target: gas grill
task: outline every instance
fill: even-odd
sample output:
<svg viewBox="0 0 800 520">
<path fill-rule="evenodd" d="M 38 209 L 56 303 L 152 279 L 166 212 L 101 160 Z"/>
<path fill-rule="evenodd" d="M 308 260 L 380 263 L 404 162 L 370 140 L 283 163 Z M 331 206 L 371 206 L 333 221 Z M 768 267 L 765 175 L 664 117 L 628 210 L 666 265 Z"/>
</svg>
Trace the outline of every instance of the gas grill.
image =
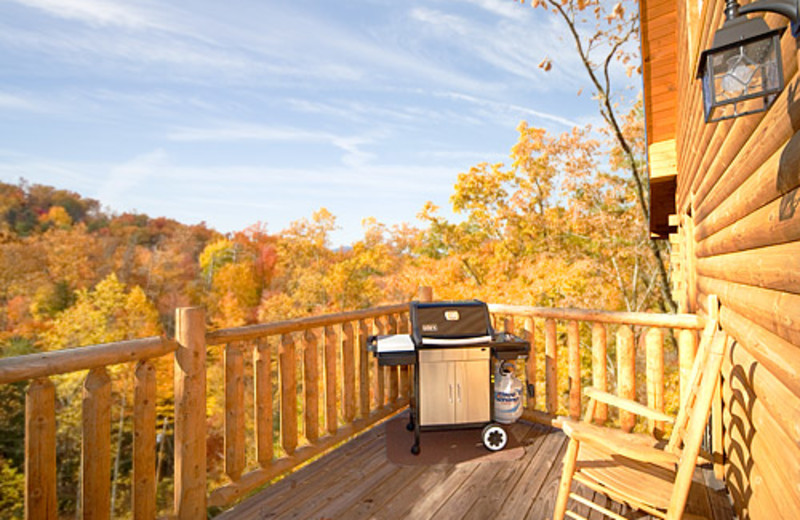
<svg viewBox="0 0 800 520">
<path fill-rule="evenodd" d="M 409 308 L 412 333 L 408 335 L 370 336 L 366 347 L 373 352 L 382 366 L 414 365 L 414 397 L 411 401 L 410 421 L 407 428 L 414 431 L 414 444 L 410 450 L 415 454 L 420 453 L 420 433 L 425 430 L 476 427 L 483 427 L 482 441 L 489 450 L 496 451 L 505 447 L 507 435 L 503 427 L 491 422 L 494 415 L 494 400 L 492 395 L 491 360 L 511 360 L 528 356 L 530 343 L 509 333 L 493 331 L 487 305 L 477 300 L 427 303 L 412 301 Z"/>
</svg>

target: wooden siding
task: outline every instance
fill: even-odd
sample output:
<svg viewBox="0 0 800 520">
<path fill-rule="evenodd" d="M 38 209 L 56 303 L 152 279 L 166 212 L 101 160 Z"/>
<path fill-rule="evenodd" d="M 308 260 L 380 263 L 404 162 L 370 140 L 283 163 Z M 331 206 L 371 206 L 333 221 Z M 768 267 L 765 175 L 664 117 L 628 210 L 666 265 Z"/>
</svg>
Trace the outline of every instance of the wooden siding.
<svg viewBox="0 0 800 520">
<path fill-rule="evenodd" d="M 707 294 L 718 294 L 722 305 L 721 324 L 732 337 L 723 370 L 722 396 L 723 406 L 725 479 L 740 518 L 768 519 L 781 517 L 781 511 L 800 511 L 800 358 L 800 131 L 800 111 L 797 43 L 788 30 L 783 36 L 782 49 L 786 88 L 768 112 L 713 124 L 703 123 L 701 83 L 695 79 L 698 52 L 709 46 L 715 30 L 722 25 L 724 0 L 705 1 L 702 13 L 691 13 L 692 2 L 670 2 L 677 19 L 677 85 L 675 141 L 677 171 L 676 216 L 672 220 L 681 227 L 673 236 L 673 271 L 677 298 L 684 312 L 701 311 Z M 655 95 L 644 103 L 647 110 L 660 106 L 660 92 L 647 86 L 656 77 L 645 74 L 645 96 Z M 643 54 L 652 53 L 651 45 L 664 45 L 663 40 L 646 31 L 643 13 Z M 785 18 L 771 14 L 764 17 L 771 28 L 787 25 Z M 648 131 L 661 114 L 656 110 L 647 113 Z M 642 9 L 651 9 L 656 2 L 642 2 Z"/>
<path fill-rule="evenodd" d="M 642 63 L 645 82 L 645 104 L 649 175 L 652 181 L 658 181 L 657 193 L 651 195 L 650 230 L 655 236 L 665 238 L 669 233 L 668 216 L 675 212 L 672 194 L 675 190 L 677 160 L 675 139 L 677 91 L 677 44 L 675 37 L 677 18 L 673 0 L 641 0 L 640 5 L 640 14 L 642 41 Z"/>
<path fill-rule="evenodd" d="M 646 122 L 647 126 L 648 145 L 673 139 L 675 135 L 675 108 L 677 88 L 677 70 L 675 66 L 677 54 L 677 43 L 674 36 L 677 28 L 677 17 L 674 6 L 676 0 L 641 0 L 640 5 L 643 73 L 646 80 L 645 110 L 647 114 Z"/>
</svg>

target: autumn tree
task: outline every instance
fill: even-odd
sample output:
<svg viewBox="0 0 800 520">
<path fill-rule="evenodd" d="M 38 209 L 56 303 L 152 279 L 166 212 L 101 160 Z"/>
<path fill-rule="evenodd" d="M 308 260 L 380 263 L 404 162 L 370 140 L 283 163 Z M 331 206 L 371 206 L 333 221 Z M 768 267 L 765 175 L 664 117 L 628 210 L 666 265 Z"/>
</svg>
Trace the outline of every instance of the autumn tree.
<svg viewBox="0 0 800 520">
<path fill-rule="evenodd" d="M 650 199 L 649 184 L 644 163 L 644 146 L 631 132 L 631 125 L 626 120 L 631 113 L 641 115 L 641 111 L 632 106 L 632 96 L 625 98 L 621 87 L 614 83 L 615 68 L 621 65 L 629 77 L 640 72 L 636 42 L 639 30 L 638 5 L 632 0 L 622 0 L 613 4 L 599 0 L 531 0 L 532 7 L 548 11 L 564 23 L 589 80 L 601 116 L 606 124 L 604 131 L 609 138 L 612 148 L 611 155 L 616 158 L 616 167 L 624 170 L 630 177 L 637 205 L 646 227 L 650 217 Z M 642 275 L 651 279 L 661 295 L 659 303 L 663 310 L 673 312 L 677 309 L 672 297 L 667 268 L 668 246 L 664 241 L 647 240 L 646 244 L 649 258 L 646 271 Z M 553 64 L 546 57 L 539 66 L 544 70 L 550 71 Z"/>
</svg>

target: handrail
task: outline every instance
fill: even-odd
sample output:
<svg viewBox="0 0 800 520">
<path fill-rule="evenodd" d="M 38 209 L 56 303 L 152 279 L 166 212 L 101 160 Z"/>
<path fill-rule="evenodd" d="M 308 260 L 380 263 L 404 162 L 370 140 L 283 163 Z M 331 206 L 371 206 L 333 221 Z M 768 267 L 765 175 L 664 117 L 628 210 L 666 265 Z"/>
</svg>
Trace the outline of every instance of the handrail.
<svg viewBox="0 0 800 520">
<path fill-rule="evenodd" d="M 583 402 L 581 388 L 591 380 L 591 386 L 606 391 L 608 384 L 616 384 L 616 392 L 620 397 L 635 400 L 638 393 L 646 394 L 648 406 L 663 411 L 665 402 L 664 329 L 677 331 L 678 362 L 677 367 L 681 395 L 689 377 L 697 343 L 697 331 L 704 326 L 705 319 L 699 315 L 683 314 L 671 315 L 640 312 L 628 312 L 490 304 L 489 309 L 498 324 L 495 328 L 517 333 L 531 340 L 531 352 L 526 362 L 527 379 L 543 387 L 544 394 L 529 398 L 523 416 L 534 421 L 560 426 L 558 415 L 565 409 L 570 416 L 576 419 L 582 415 Z M 616 380 L 610 380 L 608 376 L 610 359 L 607 354 L 609 325 L 617 326 L 615 342 L 616 358 L 615 368 Z M 590 375 L 582 354 L 580 322 L 591 324 L 591 331 L 586 331 L 586 341 L 590 343 L 591 362 Z M 635 427 L 634 415 L 622 412 L 620 416 L 620 426 L 628 432 Z M 559 345 L 556 322 L 566 322 L 566 345 Z M 663 430 L 664 424 L 659 421 L 650 421 L 649 430 L 656 435 Z M 600 404 L 595 416 L 600 423 L 607 418 L 607 408 Z M 642 328 L 642 348 L 636 349 L 634 327 Z M 644 360 L 645 370 L 637 375 L 637 353 Z M 567 374 L 560 374 L 558 369 L 566 353 Z M 645 380 L 644 392 L 637 392 L 637 382 L 643 375 Z M 561 396 L 564 391 L 568 394 L 566 408 L 562 408 Z M 544 348 L 537 347 L 535 337 L 543 337 Z M 534 320 L 543 321 L 543 326 L 534 324 Z M 537 370 L 543 371 L 543 377 L 538 377 Z"/>
<path fill-rule="evenodd" d="M 147 338 L 122 341 L 18 356 L 10 358 L 0 359 L 0 384 L 4 384 L 90 369 L 158 357 L 176 351 L 177 343 L 169 338 L 156 336 Z"/>
<path fill-rule="evenodd" d="M 405 303 L 348 312 L 300 318 L 296 319 L 217 330 L 207 333 L 206 340 L 208 344 L 217 344 L 251 340 L 267 336 L 291 333 L 348 322 L 379 317 L 408 311 L 409 305 Z"/>
<path fill-rule="evenodd" d="M 653 313 L 592 310 L 572 308 L 556 308 L 495 304 L 487 304 L 491 313 L 524 315 L 533 317 L 563 320 L 569 320 L 651 327 L 658 327 L 682 329 L 703 329 L 704 321 L 702 317 L 692 314 L 657 314 Z"/>
</svg>

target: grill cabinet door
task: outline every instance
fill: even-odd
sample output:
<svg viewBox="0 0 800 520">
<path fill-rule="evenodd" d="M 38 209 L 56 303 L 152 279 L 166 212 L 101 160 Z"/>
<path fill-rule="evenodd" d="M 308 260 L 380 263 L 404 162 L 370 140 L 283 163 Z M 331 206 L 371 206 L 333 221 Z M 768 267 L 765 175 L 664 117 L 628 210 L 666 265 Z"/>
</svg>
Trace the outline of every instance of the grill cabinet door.
<svg viewBox="0 0 800 520">
<path fill-rule="evenodd" d="M 451 424 L 455 422 L 455 365 L 453 361 L 437 360 L 436 351 L 420 351 L 419 398 L 420 426 Z"/>
<path fill-rule="evenodd" d="M 456 363 L 456 382 L 455 423 L 477 423 L 490 421 L 490 408 L 489 375 L 490 369 L 487 351 L 485 359 L 472 359 Z"/>
</svg>

